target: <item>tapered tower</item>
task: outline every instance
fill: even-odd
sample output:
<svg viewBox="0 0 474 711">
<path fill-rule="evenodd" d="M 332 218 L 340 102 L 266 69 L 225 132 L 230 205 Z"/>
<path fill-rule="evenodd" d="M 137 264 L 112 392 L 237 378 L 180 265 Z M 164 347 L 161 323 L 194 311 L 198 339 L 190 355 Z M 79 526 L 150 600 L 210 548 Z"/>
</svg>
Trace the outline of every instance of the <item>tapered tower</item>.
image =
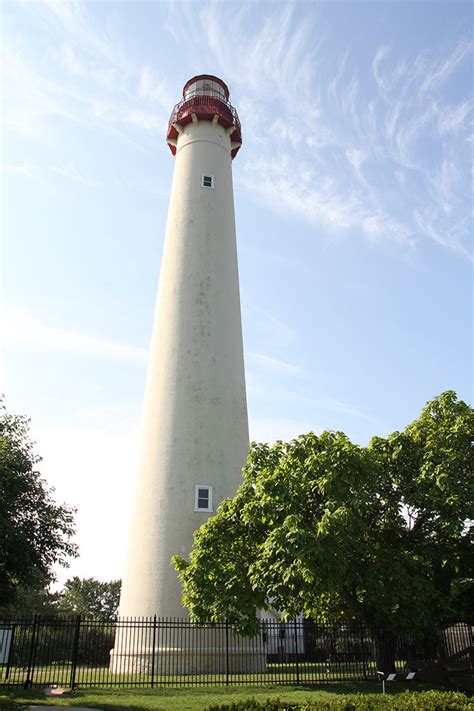
<svg viewBox="0 0 474 711">
<path fill-rule="evenodd" d="M 129 547 L 120 603 L 120 616 L 183 617 L 186 613 L 181 603 L 181 585 L 169 560 L 175 554 L 188 554 L 192 545 L 193 532 L 211 515 L 224 497 L 232 497 L 239 485 L 248 447 L 248 432 L 232 179 L 232 161 L 241 146 L 241 126 L 236 112 L 229 102 L 229 90 L 223 81 L 211 75 L 199 75 L 188 81 L 184 87 L 182 100 L 175 106 L 168 126 L 167 141 L 175 160 L 174 171 L 145 390 L 139 462 Z"/>
</svg>

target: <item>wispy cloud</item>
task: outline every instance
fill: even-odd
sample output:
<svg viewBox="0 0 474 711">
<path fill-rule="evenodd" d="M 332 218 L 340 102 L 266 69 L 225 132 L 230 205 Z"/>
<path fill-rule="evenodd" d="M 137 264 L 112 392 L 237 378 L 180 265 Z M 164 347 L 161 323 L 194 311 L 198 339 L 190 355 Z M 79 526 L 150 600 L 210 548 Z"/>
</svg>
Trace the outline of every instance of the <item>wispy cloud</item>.
<svg viewBox="0 0 474 711">
<path fill-rule="evenodd" d="M 165 25 L 176 43 L 186 42 L 190 56 L 204 52 L 207 60 L 228 81 L 243 124 L 246 149 L 235 164 L 236 183 L 253 199 L 282 214 L 290 214 L 322 227 L 318 235 L 354 234 L 380 246 L 392 242 L 412 250 L 426 239 L 468 257 L 470 233 L 470 157 L 465 149 L 472 132 L 469 122 L 474 103 L 469 95 L 452 99 L 451 83 L 472 54 L 473 43 L 461 35 L 449 50 L 409 52 L 387 45 L 365 50 L 371 74 L 353 59 L 362 50 L 347 47 L 338 58 L 329 52 L 331 33 L 317 7 L 303 18 L 292 3 L 274 4 L 257 16 L 251 3 L 236 8 L 224 3 L 169 3 Z M 114 133 L 124 141 L 152 141 L 156 132 L 164 132 L 169 113 L 178 96 L 171 91 L 164 74 L 148 64 L 134 65 L 123 49 L 122 39 L 93 17 L 92 5 L 74 0 L 22 4 L 25 12 L 36 13 L 59 40 L 55 56 L 58 68 L 48 76 L 15 45 L 5 47 L 5 125 L 43 141 L 55 139 L 51 123 L 58 119 Z M 450 237 L 446 238 L 445 214 L 450 214 Z M 456 191 L 447 186 L 456 179 Z"/>
<path fill-rule="evenodd" d="M 462 132 L 472 107 L 469 99 L 456 106 L 443 98 L 442 91 L 472 50 L 472 44 L 461 38 L 446 57 L 422 52 L 414 56 L 402 55 L 399 49 L 384 45 L 375 50 L 372 60 L 373 86 L 358 74 L 349 48 L 329 68 L 326 61 L 328 29 L 318 32 L 319 42 L 314 41 L 318 13 L 301 21 L 292 4 L 276 6 L 257 24 L 251 7 L 242 7 L 229 25 L 225 7 L 211 2 L 197 14 L 188 7 L 180 23 L 173 23 L 177 42 L 186 35 L 204 34 L 213 62 L 229 80 L 244 126 L 244 140 L 250 149 L 236 162 L 236 181 L 254 199 L 282 214 L 292 214 L 323 227 L 319 234 L 356 233 L 377 244 L 393 242 L 410 251 L 434 233 L 415 215 L 429 209 L 432 227 L 438 235 L 445 227 L 436 219 L 437 186 L 444 194 L 444 202 L 447 206 L 446 179 L 437 179 L 448 159 L 443 151 L 459 153 Z M 467 256 L 469 231 L 452 230 L 450 238 L 437 243 Z M 451 213 L 459 226 L 465 224 L 466 201 L 450 202 Z M 465 160 L 457 175 L 465 193 L 470 181 Z M 273 116 L 277 104 L 278 118 Z"/>
<path fill-rule="evenodd" d="M 73 164 L 70 163 L 66 165 L 54 165 L 50 167 L 51 171 L 74 182 L 76 182 L 89 187 L 97 187 L 102 184 L 98 181 L 90 179 L 82 175 Z"/>
<path fill-rule="evenodd" d="M 58 164 L 56 165 L 42 166 L 38 164 L 24 163 L 17 164 L 5 163 L 2 167 L 3 172 L 17 175 L 45 182 L 50 182 L 51 175 L 55 175 L 70 181 L 81 184 L 88 187 L 98 187 L 102 185 L 101 181 L 94 180 L 83 175 L 72 162 L 62 165 Z"/>
<path fill-rule="evenodd" d="M 252 7 L 242 7 L 229 27 L 226 6 L 210 3 L 197 14 L 189 11 L 175 29 L 176 38 L 186 34 L 197 18 L 215 63 L 230 81 L 246 131 L 244 138 L 249 148 L 236 165 L 236 180 L 252 197 L 284 215 L 289 213 L 323 226 L 326 232 L 357 232 L 373 243 L 395 242 L 411 249 L 446 228 L 436 217 L 435 205 L 441 196 L 435 189 L 439 186 L 447 205 L 446 181 L 437 181 L 449 154 L 456 155 L 460 181 L 465 187 L 469 181 L 464 149 L 471 99 L 456 104 L 444 97 L 443 90 L 472 51 L 472 43 L 461 38 L 446 56 L 425 51 L 413 56 L 403 55 L 398 48 L 383 45 L 375 49 L 372 60 L 373 86 L 358 74 L 350 48 L 330 67 L 325 64 L 327 29 L 314 42 L 316 18 L 300 20 L 291 3 L 274 7 L 260 23 L 253 22 Z M 470 202 L 465 193 L 462 200 L 450 200 L 450 211 L 458 226 L 455 239 L 433 240 L 466 256 L 470 231 L 460 232 Z M 429 208 L 432 229 L 421 229 L 418 214 Z"/>
<path fill-rule="evenodd" d="M 474 108 L 474 100 L 468 100 L 457 106 L 452 107 L 448 106 L 443 106 L 442 110 L 438 110 L 438 129 L 441 136 L 447 133 L 455 133 L 465 128 L 465 123 L 467 118 Z"/>
<path fill-rule="evenodd" d="M 433 62 L 427 71 L 420 88 L 421 92 L 425 92 L 437 90 L 448 78 L 454 70 L 474 48 L 474 43 L 469 41 L 463 40 L 455 47 L 451 54 L 447 59 L 443 59 Z"/>
<path fill-rule="evenodd" d="M 324 430 L 324 426 L 302 420 L 287 418 L 265 418 L 251 417 L 249 422 L 250 436 L 251 441 L 272 443 L 277 440 L 288 441 L 310 431 L 320 432 Z"/>
<path fill-rule="evenodd" d="M 170 90 L 165 80 L 162 79 L 158 81 L 149 66 L 145 66 L 141 69 L 139 81 L 139 88 L 138 92 L 140 97 L 150 102 L 157 103 L 169 114 L 176 100 L 176 96 Z"/>
<path fill-rule="evenodd" d="M 11 130 L 42 141 L 54 142 L 56 133 L 52 123 L 58 119 L 80 126 L 108 132 L 127 142 L 137 140 L 127 135 L 128 127 L 138 127 L 147 132 L 153 129 L 163 130 L 170 107 L 165 82 L 155 83 L 150 71 L 145 69 L 140 80 L 140 69 L 133 64 L 123 52 L 119 38 L 108 35 L 90 18 L 88 4 L 74 0 L 42 0 L 35 3 L 26 3 L 21 6 L 24 11 L 40 17 L 42 25 L 49 30 L 51 37 L 51 50 L 39 61 L 35 61 L 33 55 L 28 55 L 19 43 L 11 40 L 5 41 L 2 52 L 3 98 L 2 124 Z M 144 100 L 148 103 L 153 99 L 154 111 L 143 107 Z M 55 49 L 55 37 L 62 38 Z"/>
<path fill-rule="evenodd" d="M 281 318 L 254 303 L 247 304 L 245 301 L 243 307 L 244 314 L 249 311 L 251 312 L 251 319 L 249 319 L 258 333 L 260 338 L 267 342 L 271 342 L 272 345 L 277 344 L 281 347 L 285 348 L 295 340 L 295 329 Z"/>
<path fill-rule="evenodd" d="M 414 214 L 414 218 L 421 233 L 440 246 L 445 247 L 454 251 L 471 261 L 474 262 L 473 255 L 463 242 L 463 238 L 467 231 L 470 231 L 470 218 L 467 216 L 457 220 L 442 214 L 442 211 L 438 208 L 426 208 L 424 209 L 415 209 Z"/>
<path fill-rule="evenodd" d="M 36 178 L 38 174 L 37 166 L 30 164 L 13 164 L 7 163 L 2 166 L 2 170 L 7 173 L 10 173 L 20 175 L 31 178 Z"/>
<path fill-rule="evenodd" d="M 25 310 L 4 303 L 0 305 L 0 315 L 4 348 L 19 342 L 23 342 L 31 346 L 46 350 L 67 352 L 78 355 L 97 357 L 125 362 L 132 364 L 143 365 L 147 363 L 148 351 L 144 348 L 120 343 L 74 330 L 55 327 L 43 322 L 35 315 Z"/>
<path fill-rule="evenodd" d="M 282 370 L 292 374 L 300 374 L 304 371 L 298 366 L 263 354 L 250 352 L 246 351 L 245 356 L 253 361 L 270 368 L 275 369 Z"/>
<path fill-rule="evenodd" d="M 129 123 L 144 129 L 148 131 L 153 130 L 164 130 L 166 124 L 158 115 L 149 112 L 137 109 L 128 111 L 126 115 L 126 121 Z"/>
</svg>

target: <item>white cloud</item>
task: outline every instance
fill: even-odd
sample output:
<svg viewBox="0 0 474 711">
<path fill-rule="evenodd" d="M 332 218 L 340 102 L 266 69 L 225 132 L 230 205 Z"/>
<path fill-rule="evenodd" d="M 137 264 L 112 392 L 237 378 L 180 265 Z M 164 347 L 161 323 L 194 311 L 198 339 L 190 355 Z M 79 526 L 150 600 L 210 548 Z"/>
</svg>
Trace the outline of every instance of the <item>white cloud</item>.
<svg viewBox="0 0 474 711">
<path fill-rule="evenodd" d="M 25 4 L 24 9 L 41 15 L 41 19 L 50 30 L 52 47 L 58 35 L 62 40 L 57 50 L 52 49 L 49 62 L 54 61 L 55 65 L 48 68 L 47 58 L 37 63 L 14 43 L 3 43 L 3 124 L 16 132 L 26 134 L 42 142 L 55 142 L 57 133 L 54 121 L 61 120 L 85 127 L 109 132 L 125 141 L 131 140 L 126 133 L 126 126 L 137 126 L 146 131 L 153 129 L 163 130 L 172 103 L 164 104 L 169 99 L 164 82 L 149 89 L 158 103 L 157 114 L 144 111 L 134 105 L 143 98 L 138 96 L 136 85 L 136 70 L 123 52 L 119 43 L 101 32 L 89 16 L 85 3 L 50 0 L 42 2 Z"/>
<path fill-rule="evenodd" d="M 470 96 L 453 103 L 447 90 L 455 72 L 472 52 L 473 43 L 461 38 L 448 53 L 422 51 L 412 56 L 386 44 L 375 51 L 372 61 L 372 82 L 361 87 L 361 75 L 349 48 L 327 66 L 327 31 L 317 10 L 301 19 L 292 4 L 273 5 L 258 19 L 251 4 L 231 9 L 226 3 L 169 4 L 167 25 L 177 43 L 185 41 L 190 53 L 204 50 L 209 63 L 228 80 L 243 123 L 245 147 L 235 167 L 236 182 L 254 199 L 282 215 L 293 215 L 322 227 L 318 234 L 355 232 L 380 246 L 389 241 L 411 247 L 446 230 L 442 214 L 449 213 L 456 227 L 451 238 L 436 240 L 440 246 L 456 244 L 457 253 L 468 256 L 470 196 L 448 188 L 447 164 L 456 165 L 458 185 L 469 185 L 470 177 L 465 148 L 469 130 L 468 117 L 474 105 Z M 55 138 L 48 119 L 59 119 L 114 133 L 125 141 L 134 142 L 135 137 L 165 131 L 168 115 L 177 98 L 158 68 L 145 65 L 136 68 L 125 54 L 120 40 L 96 22 L 86 3 L 48 1 L 24 5 L 32 12 L 41 12 L 60 40 L 58 44 L 66 75 L 52 80 L 16 51 L 6 48 L 5 123 L 42 141 Z M 419 227 L 428 221 L 414 217 L 429 211 L 430 229 Z M 441 196 L 443 204 L 441 212 L 436 209 Z"/>
<path fill-rule="evenodd" d="M 166 111 L 170 113 L 173 106 L 176 102 L 176 97 L 169 89 L 165 80 L 157 81 L 152 71 L 148 66 L 144 66 L 141 71 L 139 82 L 139 96 L 148 101 L 157 103 Z"/>
<path fill-rule="evenodd" d="M 16 174 L 31 178 L 36 178 L 38 174 L 38 170 L 36 166 L 31 164 L 7 164 L 2 165 L 2 169 L 4 172 Z"/>
<path fill-rule="evenodd" d="M 98 181 L 87 178 L 82 175 L 73 164 L 70 163 L 66 165 L 54 165 L 50 167 L 51 171 L 74 182 L 75 182 L 91 187 L 97 187 L 102 184 Z"/>
<path fill-rule="evenodd" d="M 307 422 L 289 418 L 257 418 L 255 417 L 250 419 L 249 426 L 251 441 L 260 442 L 267 442 L 271 444 L 278 440 L 288 441 L 310 431 L 320 432 L 325 428 L 321 426 L 315 426 L 314 421 L 311 425 Z"/>
<path fill-rule="evenodd" d="M 464 61 L 471 49 L 471 44 L 461 40 L 446 59 L 420 52 L 416 57 L 401 56 L 398 49 L 382 46 L 375 53 L 372 63 L 375 91 L 373 97 L 361 96 L 359 77 L 351 60 L 350 48 L 329 68 L 321 72 L 325 39 L 315 44 L 313 20 L 306 16 L 304 23 L 299 21 L 290 4 L 269 11 L 262 22 L 250 26 L 251 8 L 243 8 L 234 19 L 230 30 L 225 7 L 211 3 L 200 12 L 199 20 L 215 62 L 231 80 L 231 86 L 238 91 L 238 105 L 244 128 L 244 140 L 248 146 L 247 161 L 243 152 L 236 169 L 236 181 L 255 199 L 281 214 L 293 214 L 335 232 L 357 231 L 371 241 L 380 244 L 389 241 L 412 249 L 426 234 L 413 217 L 413 209 L 423 209 L 432 191 L 432 170 L 426 169 L 423 143 L 428 135 L 432 141 L 434 125 L 446 132 L 460 128 L 468 113 L 468 106 L 449 112 L 449 104 L 443 104 L 443 120 L 439 106 L 431 97 L 447 83 L 455 67 Z M 196 15 L 189 11 L 176 31 L 179 37 L 187 33 L 191 25 L 196 33 Z M 414 191 L 412 181 L 401 180 L 406 171 L 419 173 Z M 352 174 L 343 169 L 342 156 L 353 166 Z M 393 186 L 379 177 L 392 174 Z M 403 193 L 394 199 L 394 191 Z M 229 54 L 234 60 L 229 67 Z"/>
<path fill-rule="evenodd" d="M 266 340 L 270 339 L 272 343 L 277 344 L 281 347 L 285 347 L 295 340 L 295 329 L 280 318 L 271 313 L 265 309 L 252 303 L 248 304 L 244 302 L 243 310 L 244 314 L 248 311 L 252 313 L 252 321 L 258 331 L 260 337 Z M 284 259 L 284 266 L 288 268 L 288 260 Z M 300 268 L 299 263 L 295 268 Z"/>
<path fill-rule="evenodd" d="M 346 151 L 346 156 L 349 163 L 353 166 L 357 173 L 361 174 L 360 173 L 361 168 L 363 164 L 367 157 L 365 152 L 359 149 L 353 148 L 348 148 Z"/>
<path fill-rule="evenodd" d="M 427 74 L 420 88 L 421 92 L 427 92 L 436 90 L 445 82 L 457 66 L 473 49 L 474 43 L 466 41 L 461 41 L 454 49 L 451 55 L 445 60 L 441 60 L 433 64 Z"/>
<path fill-rule="evenodd" d="M 2 324 L 2 334 L 5 347 L 22 342 L 40 349 L 68 352 L 79 355 L 98 357 L 126 362 L 143 366 L 147 361 L 148 353 L 146 349 L 117 342 L 68 329 L 59 328 L 43 323 L 33 313 L 2 303 L 0 307 L 0 316 Z"/>
<path fill-rule="evenodd" d="M 390 51 L 390 46 L 384 45 L 379 47 L 376 53 L 372 62 L 372 66 L 373 74 L 379 90 L 380 94 L 385 98 L 387 94 L 388 89 L 385 76 L 381 74 L 381 65 L 383 61 Z"/>
<path fill-rule="evenodd" d="M 80 48 L 80 52 L 87 60 L 87 71 L 84 63 L 80 67 L 92 78 L 112 87 L 132 71 L 131 63 L 123 52 L 120 41 L 111 35 L 101 26 L 94 22 L 90 16 L 87 4 L 81 0 L 43 0 L 34 4 L 34 9 L 42 13 L 42 20 L 47 22 L 51 19 L 55 32 L 59 31 L 69 45 L 73 59 L 68 68 L 73 72 L 79 67 L 75 52 L 76 48 Z"/>
<path fill-rule="evenodd" d="M 449 204 L 458 192 L 462 182 L 462 177 L 458 167 L 454 160 L 445 159 L 442 163 L 435 175 L 432 182 L 438 194 L 443 198 L 444 202 Z"/>
<path fill-rule="evenodd" d="M 450 249 L 456 252 L 474 262 L 474 257 L 470 251 L 465 247 L 460 238 L 465 233 L 468 228 L 468 218 L 454 223 L 450 218 L 448 224 L 441 225 L 439 213 L 439 209 L 426 208 L 424 209 L 415 209 L 414 216 L 417 226 L 422 233 L 437 244 Z"/>
<path fill-rule="evenodd" d="M 465 121 L 469 114 L 473 111 L 474 105 L 474 101 L 471 100 L 460 103 L 462 104 L 452 107 L 448 106 L 443 106 L 438 109 L 438 128 L 441 136 L 447 133 L 455 133 L 465 128 Z"/>
<path fill-rule="evenodd" d="M 77 56 L 76 52 L 73 47 L 69 43 L 65 42 L 62 47 L 62 57 L 65 64 L 70 71 L 74 74 L 79 76 L 83 76 L 87 73 L 84 66 Z"/>
<path fill-rule="evenodd" d="M 299 366 L 280 360 L 274 358 L 263 354 L 247 352 L 245 354 L 246 357 L 251 359 L 256 362 L 274 369 L 278 369 L 286 371 L 289 373 L 298 374 L 302 372 L 302 370 Z"/>
<path fill-rule="evenodd" d="M 126 117 L 126 122 L 147 130 L 159 130 L 164 128 L 164 123 L 157 115 L 141 110 L 135 109 L 127 112 Z"/>
</svg>

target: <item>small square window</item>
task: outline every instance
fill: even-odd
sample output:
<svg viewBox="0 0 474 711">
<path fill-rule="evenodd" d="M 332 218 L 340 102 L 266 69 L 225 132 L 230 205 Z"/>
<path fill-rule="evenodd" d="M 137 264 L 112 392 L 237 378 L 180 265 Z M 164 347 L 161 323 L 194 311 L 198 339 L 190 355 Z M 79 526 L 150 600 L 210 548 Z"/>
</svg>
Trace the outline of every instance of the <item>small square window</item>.
<svg viewBox="0 0 474 711">
<path fill-rule="evenodd" d="M 212 486 L 196 485 L 195 488 L 195 511 L 204 512 L 212 512 Z"/>
<path fill-rule="evenodd" d="M 214 176 L 210 175 L 207 175 L 203 174 L 202 177 L 202 187 L 209 188 L 214 188 Z"/>
</svg>

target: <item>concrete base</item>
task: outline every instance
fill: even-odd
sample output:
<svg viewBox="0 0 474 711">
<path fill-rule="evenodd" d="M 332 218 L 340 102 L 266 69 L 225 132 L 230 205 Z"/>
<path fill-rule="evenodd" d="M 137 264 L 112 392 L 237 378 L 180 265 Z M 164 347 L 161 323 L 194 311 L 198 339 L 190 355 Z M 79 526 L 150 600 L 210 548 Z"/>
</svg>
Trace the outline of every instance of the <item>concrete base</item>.
<svg viewBox="0 0 474 711">
<path fill-rule="evenodd" d="M 267 665 L 266 654 L 262 651 L 250 649 L 229 649 L 217 647 L 200 650 L 182 648 L 156 648 L 154 656 L 152 649 L 133 654 L 117 653 L 111 649 L 110 658 L 110 671 L 114 674 L 136 674 L 151 675 L 154 659 L 154 675 L 159 676 L 192 675 L 203 675 L 250 674 L 265 673 Z"/>
</svg>

